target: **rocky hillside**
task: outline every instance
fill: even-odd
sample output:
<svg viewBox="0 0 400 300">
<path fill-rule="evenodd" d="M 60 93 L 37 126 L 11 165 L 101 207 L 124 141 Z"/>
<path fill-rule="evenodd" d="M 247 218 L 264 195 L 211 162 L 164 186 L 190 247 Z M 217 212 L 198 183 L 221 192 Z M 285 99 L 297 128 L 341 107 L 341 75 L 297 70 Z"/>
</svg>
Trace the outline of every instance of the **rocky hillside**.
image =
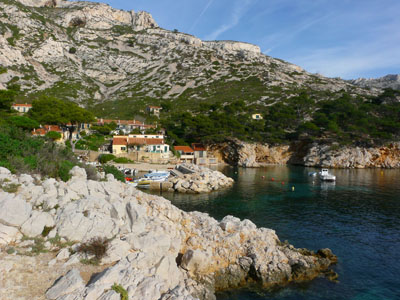
<svg viewBox="0 0 400 300">
<path fill-rule="evenodd" d="M 351 80 L 350 82 L 361 87 L 370 88 L 376 88 L 380 89 L 385 88 L 390 88 L 398 90 L 400 90 L 400 75 L 396 74 L 397 75 L 386 75 L 386 76 L 374 79 L 370 78 L 360 78 L 355 80 Z"/>
<path fill-rule="evenodd" d="M 0 88 L 20 87 L 19 101 L 29 101 L 44 94 L 75 101 L 92 108 L 99 115 L 118 117 L 127 117 L 144 110 L 147 103 L 159 104 L 163 101 L 175 101 L 184 109 L 212 98 L 214 102 L 222 94 L 243 99 L 249 105 L 266 107 L 281 99 L 287 99 L 307 89 L 316 99 L 334 99 L 336 93 L 344 90 L 352 94 L 378 94 L 378 90 L 366 90 L 343 80 L 309 73 L 297 66 L 262 54 L 258 46 L 240 42 L 226 41 L 203 41 L 193 36 L 160 28 L 149 13 L 118 10 L 105 4 L 89 2 L 74 2 L 58 0 L 41 1 L 25 0 L 0 0 Z"/>
</svg>

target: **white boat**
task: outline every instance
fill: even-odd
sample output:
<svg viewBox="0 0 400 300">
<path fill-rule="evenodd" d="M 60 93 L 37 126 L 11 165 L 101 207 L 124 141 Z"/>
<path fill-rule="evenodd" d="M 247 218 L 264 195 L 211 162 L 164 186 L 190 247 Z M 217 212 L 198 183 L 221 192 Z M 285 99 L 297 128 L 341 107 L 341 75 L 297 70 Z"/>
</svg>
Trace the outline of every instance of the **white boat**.
<svg viewBox="0 0 400 300">
<path fill-rule="evenodd" d="M 164 178 L 168 178 L 170 174 L 170 172 L 168 171 L 153 171 L 144 175 L 144 178 L 152 179 L 153 178 L 159 178 L 157 177 Z"/>
<path fill-rule="evenodd" d="M 140 188 L 149 188 L 151 182 L 163 182 L 167 180 L 171 172 L 167 171 L 154 171 L 143 175 L 145 176 L 141 178 L 136 180 L 131 184 Z"/>
<path fill-rule="evenodd" d="M 333 175 L 329 173 L 328 169 L 322 169 L 320 173 L 319 171 L 319 176 L 320 180 L 325 181 L 334 181 L 336 180 L 336 176 Z"/>
</svg>

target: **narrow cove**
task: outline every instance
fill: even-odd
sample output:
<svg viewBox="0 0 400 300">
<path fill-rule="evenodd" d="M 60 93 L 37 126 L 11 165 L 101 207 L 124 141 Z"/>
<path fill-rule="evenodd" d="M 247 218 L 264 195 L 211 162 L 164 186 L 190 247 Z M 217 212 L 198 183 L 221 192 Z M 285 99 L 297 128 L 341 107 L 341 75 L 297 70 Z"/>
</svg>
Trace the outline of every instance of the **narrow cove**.
<svg viewBox="0 0 400 300">
<path fill-rule="evenodd" d="M 253 221 L 256 225 L 274 229 L 282 241 L 287 240 L 296 247 L 314 250 L 328 247 L 339 257 L 339 262 L 334 269 L 339 275 L 338 284 L 321 278 L 305 284 L 297 284 L 273 291 L 248 290 L 226 291 L 218 294 L 218 300 L 282 299 L 396 299 L 400 294 L 398 287 L 400 283 L 397 272 L 400 268 L 400 218 L 400 188 L 399 184 L 400 170 L 382 170 L 378 169 L 360 170 L 335 170 L 331 172 L 337 176 L 337 183 L 321 183 L 318 179 L 308 176 L 308 173 L 317 169 L 288 166 L 273 166 L 259 169 L 227 168 L 220 171 L 235 179 L 236 183 L 232 188 L 210 194 L 196 195 L 163 193 L 162 196 L 172 201 L 173 204 L 186 211 L 196 211 L 206 212 L 220 221 L 226 214 Z"/>
</svg>

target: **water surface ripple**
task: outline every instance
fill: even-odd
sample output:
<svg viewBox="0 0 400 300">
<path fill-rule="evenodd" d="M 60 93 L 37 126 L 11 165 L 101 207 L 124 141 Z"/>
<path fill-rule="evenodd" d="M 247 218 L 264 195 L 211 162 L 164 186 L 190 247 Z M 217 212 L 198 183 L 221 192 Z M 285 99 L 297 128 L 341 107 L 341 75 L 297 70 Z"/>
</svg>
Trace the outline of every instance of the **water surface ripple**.
<svg viewBox="0 0 400 300">
<path fill-rule="evenodd" d="M 310 168 L 279 166 L 273 166 L 260 169 L 242 169 L 226 168 L 222 171 L 236 180 L 235 185 L 230 189 L 205 195 L 184 195 L 164 193 L 163 196 L 185 211 L 204 211 L 219 220 L 228 214 L 252 220 L 256 225 L 274 229 L 282 241 L 287 240 L 296 247 L 315 249 L 329 247 L 340 259 L 334 270 L 339 273 L 339 283 L 333 283 L 323 279 L 317 279 L 307 284 L 294 284 L 284 288 L 271 291 L 249 290 L 226 291 L 218 294 L 218 300 L 301 299 L 352 299 L 356 300 L 377 299 L 400 299 L 400 170 L 332 170 L 337 177 L 336 184 L 319 182 L 316 178 L 308 176 L 308 172 L 318 170 Z"/>
</svg>

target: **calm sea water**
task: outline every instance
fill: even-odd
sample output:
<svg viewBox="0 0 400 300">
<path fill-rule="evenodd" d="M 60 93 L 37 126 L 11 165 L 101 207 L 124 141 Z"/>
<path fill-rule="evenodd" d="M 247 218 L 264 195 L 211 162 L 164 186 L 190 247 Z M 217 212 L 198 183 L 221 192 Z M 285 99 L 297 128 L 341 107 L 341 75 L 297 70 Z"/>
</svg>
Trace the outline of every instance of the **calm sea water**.
<svg viewBox="0 0 400 300">
<path fill-rule="evenodd" d="M 321 183 L 316 179 L 308 176 L 308 172 L 318 170 L 310 168 L 278 166 L 259 169 L 226 168 L 222 170 L 225 174 L 234 178 L 236 182 L 232 188 L 206 195 L 183 195 L 166 193 L 162 195 L 187 212 L 195 210 L 205 212 L 219 220 L 228 214 L 252 220 L 256 225 L 274 229 L 282 241 L 287 240 L 296 247 L 303 247 L 315 250 L 328 247 L 339 257 L 339 263 L 333 268 L 339 275 L 339 283 L 334 283 L 320 278 L 305 284 L 294 284 L 274 291 L 244 290 L 229 291 L 218 294 L 218 300 L 305 299 L 351 299 L 355 300 L 384 299 L 400 299 L 400 170 L 335 170 L 331 172 L 337 176 L 337 183 Z"/>
</svg>

